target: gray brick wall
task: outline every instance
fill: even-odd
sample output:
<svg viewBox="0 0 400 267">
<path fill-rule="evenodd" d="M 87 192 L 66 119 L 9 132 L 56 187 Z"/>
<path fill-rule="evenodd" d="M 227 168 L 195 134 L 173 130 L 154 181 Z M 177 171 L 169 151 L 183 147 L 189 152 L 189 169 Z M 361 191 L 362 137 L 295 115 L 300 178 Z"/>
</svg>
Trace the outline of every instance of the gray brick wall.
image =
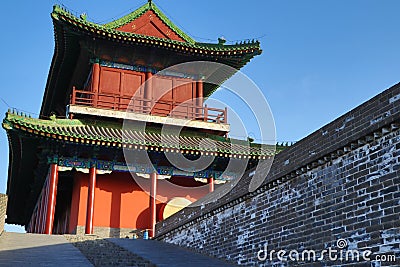
<svg viewBox="0 0 400 267">
<path fill-rule="evenodd" d="M 107 237 L 116 238 L 124 238 L 127 236 L 131 238 L 133 237 L 134 233 L 136 233 L 136 235 L 141 237 L 143 235 L 142 232 L 136 229 L 128 228 L 119 228 L 101 227 L 97 227 L 97 226 L 93 228 L 93 234 L 94 234 L 100 237 L 109 238 Z M 84 235 L 85 233 L 85 226 L 77 226 L 76 230 L 75 230 L 74 234 L 80 235 Z"/>
<path fill-rule="evenodd" d="M 353 266 L 400 266 L 400 132 L 398 125 L 400 118 L 400 85 L 398 84 L 351 111 L 302 140 L 277 156 L 263 185 L 254 192 L 247 192 L 250 177 L 245 176 L 229 194 L 218 201 L 202 207 L 185 209 L 157 225 L 157 239 L 187 247 L 197 251 L 228 260 L 241 265 L 290 266 L 299 264 L 303 266 L 328 266 L 332 265 Z M 312 250 L 316 251 L 318 258 L 323 250 L 339 248 L 337 242 L 342 238 L 347 244 L 340 252 L 360 252 L 371 251 L 372 255 L 366 256 L 373 261 L 364 260 L 360 256 L 361 263 L 353 260 L 333 261 L 328 258 L 315 262 L 305 261 L 279 261 L 275 252 L 272 260 L 259 261 L 256 254 L 265 249 L 269 252 L 273 250 L 297 251 Z M 374 259 L 383 255 L 396 257 L 396 262 L 380 262 Z"/>
<path fill-rule="evenodd" d="M 0 235 L 4 230 L 4 225 L 6 216 L 7 202 L 7 195 L 3 194 L 0 193 Z"/>
</svg>

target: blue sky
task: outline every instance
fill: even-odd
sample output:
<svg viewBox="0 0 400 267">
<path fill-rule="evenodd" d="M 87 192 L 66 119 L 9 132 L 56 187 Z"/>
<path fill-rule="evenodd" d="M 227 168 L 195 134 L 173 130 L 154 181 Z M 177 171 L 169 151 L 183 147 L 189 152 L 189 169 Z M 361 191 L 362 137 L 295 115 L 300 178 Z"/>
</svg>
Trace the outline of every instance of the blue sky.
<svg viewBox="0 0 400 267">
<path fill-rule="evenodd" d="M 297 141 L 387 88 L 400 81 L 400 23 L 398 19 L 400 1 L 394 0 L 375 1 L 367 0 L 301 0 L 217 1 L 153 0 L 158 7 L 188 34 L 198 41 L 205 42 L 216 42 L 217 38 L 223 36 L 229 41 L 249 39 L 259 39 L 264 53 L 252 60 L 242 71 L 252 79 L 262 90 L 269 103 L 274 116 L 278 141 Z M 87 13 L 89 20 L 100 23 L 105 23 L 128 13 L 145 3 L 145 0 L 83 1 L 55 1 L 42 0 L 38 1 L 7 1 L 2 4 L 0 20 L 2 27 L 0 49 L 2 62 L 0 66 L 1 84 L 0 96 L 8 105 L 35 114 L 39 112 L 54 47 L 53 32 L 50 15 L 53 4 L 63 4 L 76 14 Z M 0 133 L 0 154 L 3 160 L 0 161 L 0 192 L 5 192 L 6 188 L 8 161 L 8 142 L 3 129 Z M 4 102 L 0 100 L 0 113 L 4 114 L 8 107 Z"/>
</svg>

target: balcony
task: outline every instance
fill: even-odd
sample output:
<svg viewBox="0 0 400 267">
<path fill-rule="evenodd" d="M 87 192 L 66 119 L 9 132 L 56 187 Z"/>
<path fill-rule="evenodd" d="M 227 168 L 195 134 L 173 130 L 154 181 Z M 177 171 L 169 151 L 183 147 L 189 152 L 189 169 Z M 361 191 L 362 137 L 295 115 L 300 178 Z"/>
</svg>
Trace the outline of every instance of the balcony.
<svg viewBox="0 0 400 267">
<path fill-rule="evenodd" d="M 229 126 L 227 123 L 227 108 L 221 109 L 208 107 L 207 105 L 201 106 L 190 103 L 180 103 L 172 101 L 166 101 L 160 100 L 156 101 L 142 98 L 133 98 L 129 96 L 78 90 L 74 86 L 70 99 L 70 104 L 68 109 L 68 113 L 80 113 L 90 115 L 112 114 L 107 117 L 113 117 L 126 118 L 126 114 L 131 115 L 139 120 L 158 122 L 153 119 L 159 117 L 165 117 L 159 123 L 167 123 L 172 120 L 164 120 L 173 117 L 175 122 L 180 119 L 187 124 L 187 119 L 196 122 L 203 126 L 194 128 L 211 128 L 205 127 L 204 123 L 221 126 L 214 126 L 212 130 L 224 131 L 225 132 L 229 131 Z M 148 118 L 144 119 L 143 114 Z M 121 116 L 125 113 L 125 117 Z M 150 120 L 148 116 L 152 117 Z"/>
</svg>

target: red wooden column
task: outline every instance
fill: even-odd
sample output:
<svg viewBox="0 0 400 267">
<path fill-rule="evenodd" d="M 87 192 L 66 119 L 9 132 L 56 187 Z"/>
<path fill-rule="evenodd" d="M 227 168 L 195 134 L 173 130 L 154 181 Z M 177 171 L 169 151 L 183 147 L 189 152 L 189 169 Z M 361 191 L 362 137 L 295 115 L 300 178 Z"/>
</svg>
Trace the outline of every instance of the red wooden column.
<svg viewBox="0 0 400 267">
<path fill-rule="evenodd" d="M 93 227 L 94 207 L 95 190 L 96 184 L 96 168 L 97 167 L 93 166 L 90 168 L 89 175 L 88 198 L 87 203 L 87 213 L 86 217 L 85 234 L 93 234 Z"/>
<path fill-rule="evenodd" d="M 45 191 L 42 191 L 43 195 L 41 199 L 41 213 L 40 222 L 39 233 L 43 234 L 44 232 L 45 225 L 46 207 L 46 200 L 45 202 L 46 196 Z"/>
<path fill-rule="evenodd" d="M 47 202 L 47 209 L 46 214 L 45 229 L 44 233 L 50 235 L 52 234 L 54 219 L 55 210 L 56 202 L 57 189 L 58 177 L 58 165 L 55 163 L 50 164 L 49 188 L 49 192 Z"/>
<path fill-rule="evenodd" d="M 37 226 L 35 228 L 35 233 L 42 233 L 43 219 L 42 212 L 43 214 L 43 202 L 42 200 L 44 199 L 41 194 L 41 197 L 39 199 L 37 215 Z M 43 190 L 42 191 L 43 193 Z"/>
<path fill-rule="evenodd" d="M 27 232 L 36 233 L 38 233 L 38 222 L 37 215 L 35 214 L 31 217 L 34 218 L 34 219 L 35 220 L 31 219 L 31 225 L 29 227 Z"/>
<path fill-rule="evenodd" d="M 100 73 L 100 65 L 97 59 L 96 61 L 93 65 L 92 78 L 92 91 L 95 93 L 93 101 L 93 106 L 96 107 L 97 107 L 98 93 L 99 89 Z"/>
<path fill-rule="evenodd" d="M 206 179 L 208 180 L 209 189 L 209 192 L 213 192 L 214 190 L 214 178 L 211 177 L 211 178 Z"/>
<path fill-rule="evenodd" d="M 33 215 L 35 217 L 33 231 L 35 233 L 39 233 L 40 226 L 41 220 L 41 198 L 39 198 L 37 206 L 37 210 L 36 211 Z"/>
<path fill-rule="evenodd" d="M 145 75 L 145 86 L 143 94 L 144 94 L 143 97 L 145 100 L 152 100 L 153 96 L 152 82 L 151 79 L 153 75 L 151 72 L 146 72 Z M 152 103 L 150 101 L 146 101 L 144 104 L 145 109 L 145 113 L 150 113 L 150 108 L 152 107 Z"/>
<path fill-rule="evenodd" d="M 204 81 L 200 80 L 198 81 L 197 82 L 197 106 L 200 108 L 197 111 L 196 118 L 201 118 L 202 114 L 203 100 L 203 82 Z"/>
<path fill-rule="evenodd" d="M 149 237 L 154 237 L 155 233 L 156 215 L 156 205 L 157 185 L 157 172 L 156 174 L 155 172 L 150 174 L 151 185 L 150 190 L 150 201 L 149 205 L 150 211 L 150 229 L 151 229 Z"/>
</svg>

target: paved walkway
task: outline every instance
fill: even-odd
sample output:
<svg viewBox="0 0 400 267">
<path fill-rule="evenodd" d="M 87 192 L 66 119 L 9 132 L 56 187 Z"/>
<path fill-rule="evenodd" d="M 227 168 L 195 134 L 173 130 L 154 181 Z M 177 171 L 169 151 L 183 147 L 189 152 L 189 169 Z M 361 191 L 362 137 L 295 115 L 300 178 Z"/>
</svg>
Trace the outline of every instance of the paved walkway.
<svg viewBox="0 0 400 267">
<path fill-rule="evenodd" d="M 14 233 L 3 232 L 0 238 L 0 266 L 55 266 L 59 267 L 68 266 L 103 266 L 138 266 L 149 267 L 153 266 L 162 267 L 198 267 L 219 267 L 234 266 L 225 262 L 199 254 L 178 246 L 158 241 L 152 240 L 115 239 L 111 238 L 104 239 L 95 236 L 55 235 L 50 235 Z"/>
<path fill-rule="evenodd" d="M 153 240 L 145 240 L 139 239 L 135 240 L 131 239 L 117 239 L 111 238 L 106 240 L 108 240 L 141 257 L 150 261 L 158 267 L 182 267 L 197 267 L 197 266 L 201 267 L 210 266 L 221 267 L 234 266 L 214 258 L 211 258 L 171 244 Z"/>
<path fill-rule="evenodd" d="M 50 236 L 46 235 L 33 234 L 13 233 L 4 232 L 0 237 L 0 266 L 25 266 L 29 265 L 34 266 L 56 266 L 60 267 L 65 266 L 92 266 L 92 264 L 81 254 L 79 250 L 66 240 L 63 236 L 57 235 Z"/>
</svg>

